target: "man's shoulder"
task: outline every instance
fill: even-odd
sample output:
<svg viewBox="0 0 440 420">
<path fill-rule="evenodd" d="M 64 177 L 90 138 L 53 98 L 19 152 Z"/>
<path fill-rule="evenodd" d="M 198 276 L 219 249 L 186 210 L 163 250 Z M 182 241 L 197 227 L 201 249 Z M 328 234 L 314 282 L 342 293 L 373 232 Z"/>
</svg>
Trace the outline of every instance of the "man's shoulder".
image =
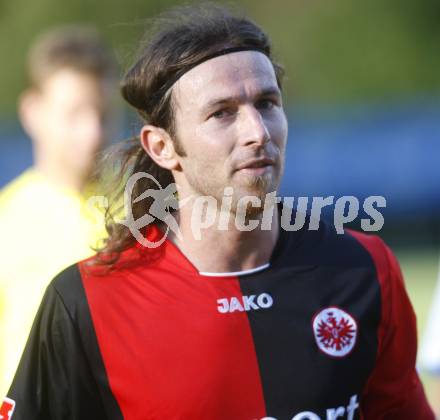
<svg viewBox="0 0 440 420">
<path fill-rule="evenodd" d="M 47 293 L 55 294 L 62 301 L 64 305 L 71 314 L 75 314 L 82 305 L 86 303 L 86 297 L 80 270 L 79 263 L 75 263 L 62 270 L 49 284 Z"/>
<path fill-rule="evenodd" d="M 15 200 L 20 198 L 24 194 L 25 194 L 35 185 L 36 179 L 35 171 L 33 169 L 29 169 L 24 172 L 15 178 L 3 187 L 0 191 L 0 211 L 1 211 Z"/>
<path fill-rule="evenodd" d="M 336 233 L 337 238 L 341 243 L 341 248 L 347 250 L 349 255 L 355 255 L 359 257 L 363 255 L 367 256 L 369 261 L 377 268 L 380 267 L 388 266 L 388 261 L 391 251 L 382 239 L 377 234 L 363 232 L 351 229 L 345 229 L 343 234 Z"/>
<path fill-rule="evenodd" d="M 383 264 L 387 262 L 388 257 L 391 252 L 389 248 L 386 244 L 378 235 L 352 230 L 346 230 L 346 234 L 355 239 L 356 242 L 369 253 L 373 260 L 377 263 Z"/>
<path fill-rule="evenodd" d="M 315 226 L 310 222 L 310 218 L 307 216 L 303 228 L 299 231 L 286 233 L 290 238 L 288 245 L 290 255 L 297 255 L 302 259 L 307 261 L 311 264 L 328 265 L 370 265 L 378 260 L 382 260 L 387 258 L 387 247 L 379 236 L 373 234 L 355 231 L 350 229 L 345 229 L 339 233 L 334 226 L 328 221 L 322 220 Z"/>
<path fill-rule="evenodd" d="M 369 266 L 374 269 L 379 280 L 382 283 L 388 282 L 393 276 L 401 277 L 399 262 L 394 254 L 385 242 L 377 234 L 362 232 L 350 229 L 346 229 L 342 234 L 333 231 L 329 236 L 329 242 L 326 248 L 335 260 L 342 262 L 348 266 Z"/>
</svg>

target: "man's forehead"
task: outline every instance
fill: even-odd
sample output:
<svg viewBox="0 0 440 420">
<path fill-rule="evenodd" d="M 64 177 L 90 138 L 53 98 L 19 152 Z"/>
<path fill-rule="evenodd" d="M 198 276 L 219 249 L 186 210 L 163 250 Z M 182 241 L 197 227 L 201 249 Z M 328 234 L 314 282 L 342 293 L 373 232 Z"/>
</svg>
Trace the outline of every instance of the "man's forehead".
<svg viewBox="0 0 440 420">
<path fill-rule="evenodd" d="M 67 67 L 62 67 L 57 69 L 49 74 L 41 81 L 40 86 L 41 90 L 44 90 L 46 88 L 58 88 L 58 85 L 72 85 L 76 86 L 80 85 L 89 86 L 89 85 L 100 86 L 104 84 L 104 81 L 99 78 L 95 75 L 89 72 L 79 71 L 73 68 Z"/>
<path fill-rule="evenodd" d="M 199 103 L 209 101 L 218 96 L 241 94 L 243 89 L 269 90 L 277 87 L 276 75 L 272 64 L 265 54 L 255 51 L 240 51 L 213 58 L 200 64 L 183 75 L 176 84 L 175 92 L 180 99 L 195 101 Z"/>
</svg>

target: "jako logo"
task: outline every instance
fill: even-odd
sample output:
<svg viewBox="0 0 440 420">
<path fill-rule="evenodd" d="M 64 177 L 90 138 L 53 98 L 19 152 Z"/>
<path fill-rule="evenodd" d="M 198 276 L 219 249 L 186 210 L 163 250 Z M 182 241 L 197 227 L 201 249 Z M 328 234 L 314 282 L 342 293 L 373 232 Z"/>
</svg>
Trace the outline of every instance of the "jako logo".
<svg viewBox="0 0 440 420">
<path fill-rule="evenodd" d="M 326 410 L 326 417 L 322 418 L 318 415 L 310 411 L 304 411 L 299 413 L 294 416 L 291 420 L 335 420 L 339 419 L 341 420 L 344 418 L 347 420 L 353 420 L 355 412 L 359 405 L 357 401 L 357 395 L 353 395 L 350 399 L 349 403 L 347 407 L 342 406 L 335 408 L 330 408 Z M 276 418 L 272 417 L 265 417 L 260 420 L 277 420 Z M 347 417 L 341 417 L 345 415 Z"/>
<path fill-rule="evenodd" d="M 256 295 L 242 296 L 241 298 L 233 297 L 229 299 L 227 298 L 222 298 L 217 300 L 218 307 L 217 308 L 220 313 L 231 313 L 237 311 L 241 312 L 246 311 L 262 309 L 267 309 L 273 305 L 273 298 L 267 293 L 263 293 L 257 296 Z"/>
</svg>

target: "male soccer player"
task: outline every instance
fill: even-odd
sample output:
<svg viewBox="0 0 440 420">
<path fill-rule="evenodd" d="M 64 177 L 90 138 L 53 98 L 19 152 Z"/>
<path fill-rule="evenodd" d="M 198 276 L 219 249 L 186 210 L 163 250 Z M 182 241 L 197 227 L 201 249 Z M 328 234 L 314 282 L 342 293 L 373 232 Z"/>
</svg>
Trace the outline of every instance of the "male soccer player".
<svg viewBox="0 0 440 420">
<path fill-rule="evenodd" d="M 111 226 L 109 240 L 100 255 L 70 267 L 57 277 L 47 291 L 3 411 L 14 419 L 209 419 L 213 420 L 296 419 L 434 419 L 414 367 L 416 352 L 415 319 L 396 260 L 381 240 L 356 233 L 337 234 L 334 227 L 322 223 L 317 230 L 289 231 L 281 211 L 267 195 L 278 188 L 283 169 L 287 129 L 281 94 L 282 70 L 273 60 L 269 40 L 259 27 L 246 18 L 236 17 L 216 6 L 181 8 L 160 20 L 160 26 L 123 79 L 122 90 L 125 99 L 139 111 L 144 120 L 138 145 L 129 144 L 122 169 L 131 197 L 124 224 Z M 175 180 L 180 210 L 161 214 L 156 205 L 157 222 L 147 225 L 139 242 L 130 234 L 148 218 L 156 181 L 165 189 Z M 172 216 L 180 228 L 162 241 L 168 222 Z M 172 207 L 172 194 L 169 189 L 162 208 Z M 249 228 L 253 222 L 265 223 L 257 228 Z"/>
<path fill-rule="evenodd" d="M 22 353 L 34 318 L 46 286 L 59 271 L 78 260 L 93 255 L 91 247 L 104 228 L 94 228 L 94 213 L 88 211 L 86 204 L 86 181 L 90 173 L 96 155 L 109 131 L 116 83 L 117 67 L 111 51 L 92 27 L 82 26 L 57 27 L 45 33 L 36 40 L 29 52 L 27 70 L 30 87 L 20 97 L 19 108 L 21 121 L 32 142 L 35 161 L 33 167 L 27 170 L 0 192 L 0 230 L 1 234 L 0 295 L 0 334 L 2 341 L 0 348 L 0 394 L 2 398 L 8 390 Z"/>
</svg>

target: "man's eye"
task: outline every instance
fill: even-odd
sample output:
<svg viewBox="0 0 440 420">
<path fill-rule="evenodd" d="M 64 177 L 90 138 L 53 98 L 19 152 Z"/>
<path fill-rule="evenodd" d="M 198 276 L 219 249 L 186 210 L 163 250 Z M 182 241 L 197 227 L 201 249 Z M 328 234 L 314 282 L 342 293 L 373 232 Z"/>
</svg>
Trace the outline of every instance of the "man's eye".
<svg viewBox="0 0 440 420">
<path fill-rule="evenodd" d="M 231 112 L 225 109 L 224 109 L 216 111 L 212 115 L 211 113 L 211 117 L 215 118 L 216 119 L 221 119 L 226 117 L 232 114 L 231 113 Z"/>
<path fill-rule="evenodd" d="M 263 100 L 260 100 L 257 104 L 257 108 L 260 109 L 268 110 L 272 108 L 275 104 L 274 101 L 267 99 Z"/>
</svg>

